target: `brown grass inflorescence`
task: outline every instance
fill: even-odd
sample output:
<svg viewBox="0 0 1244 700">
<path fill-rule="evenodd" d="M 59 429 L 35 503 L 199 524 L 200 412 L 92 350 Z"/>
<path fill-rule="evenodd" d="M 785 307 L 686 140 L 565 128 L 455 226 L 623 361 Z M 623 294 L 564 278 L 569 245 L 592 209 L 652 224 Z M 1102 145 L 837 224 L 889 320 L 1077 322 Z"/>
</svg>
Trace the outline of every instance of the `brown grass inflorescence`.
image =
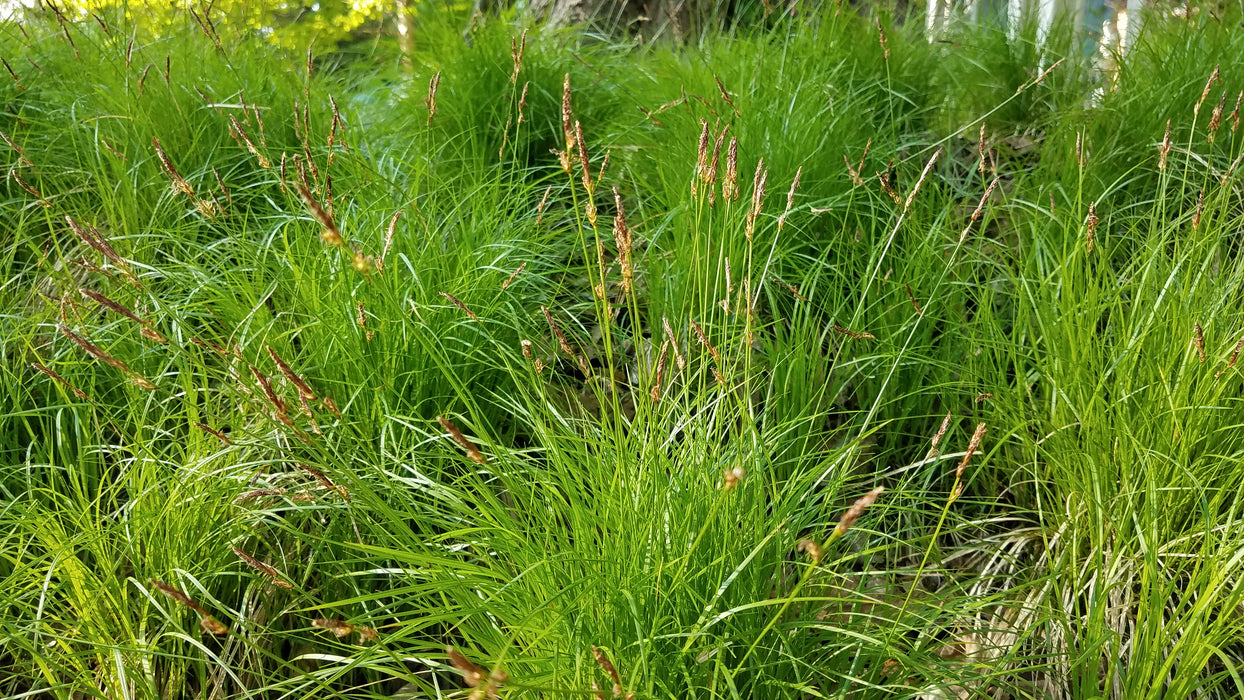
<svg viewBox="0 0 1244 700">
<path fill-rule="evenodd" d="M 275 568 L 254 557 L 238 547 L 233 545 L 232 549 L 236 556 L 248 565 L 271 580 L 271 582 L 279 587 L 287 589 L 292 589 L 293 585 Z"/>
</svg>

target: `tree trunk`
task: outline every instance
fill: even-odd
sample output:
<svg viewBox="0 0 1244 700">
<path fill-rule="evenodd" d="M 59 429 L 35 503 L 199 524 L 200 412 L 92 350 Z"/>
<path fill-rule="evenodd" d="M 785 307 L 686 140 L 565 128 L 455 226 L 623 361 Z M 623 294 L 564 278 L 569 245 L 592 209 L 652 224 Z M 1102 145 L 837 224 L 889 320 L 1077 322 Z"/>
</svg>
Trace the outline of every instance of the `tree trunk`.
<svg viewBox="0 0 1244 700">
<path fill-rule="evenodd" d="M 575 25 L 592 26 L 610 33 L 638 34 L 646 41 L 661 39 L 680 40 L 690 31 L 692 16 L 701 17 L 701 10 L 716 4 L 710 0 L 532 0 L 530 7 L 535 20 L 544 22 L 547 27 L 555 29 Z"/>
</svg>

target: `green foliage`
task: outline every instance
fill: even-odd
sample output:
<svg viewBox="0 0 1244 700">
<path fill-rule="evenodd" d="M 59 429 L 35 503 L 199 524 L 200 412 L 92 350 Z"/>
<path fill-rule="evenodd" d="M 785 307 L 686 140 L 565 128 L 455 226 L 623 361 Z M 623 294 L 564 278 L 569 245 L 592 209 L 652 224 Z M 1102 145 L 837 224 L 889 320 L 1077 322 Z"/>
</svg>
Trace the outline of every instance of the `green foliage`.
<svg viewBox="0 0 1244 700">
<path fill-rule="evenodd" d="M 36 21 L 0 32 L 0 49 L 21 81 L 0 84 L 5 240 L 0 246 L 0 695 L 20 697 L 593 697 L 593 684 L 639 698 L 971 697 L 1239 697 L 1242 596 L 1240 376 L 1239 134 L 1233 113 L 1244 38 L 1210 16 L 1149 27 L 1110 89 L 1057 37 L 1043 52 L 985 29 L 931 45 L 911 28 L 832 8 L 821 14 L 771 19 L 770 30 L 706 35 L 695 48 L 615 46 L 568 34 L 531 32 L 516 73 L 510 25 L 428 21 L 408 72 L 383 50 L 355 61 L 285 51 L 221 21 L 221 49 L 195 25 Z M 578 145 L 562 166 L 565 76 L 592 174 L 584 183 Z M 723 195 L 733 138 L 739 197 Z M 879 485 L 885 489 L 866 512 L 847 509 Z M 1214 65 L 1221 76 L 1194 112 Z M 1172 142 L 1158 167 L 1167 118 Z"/>
</svg>

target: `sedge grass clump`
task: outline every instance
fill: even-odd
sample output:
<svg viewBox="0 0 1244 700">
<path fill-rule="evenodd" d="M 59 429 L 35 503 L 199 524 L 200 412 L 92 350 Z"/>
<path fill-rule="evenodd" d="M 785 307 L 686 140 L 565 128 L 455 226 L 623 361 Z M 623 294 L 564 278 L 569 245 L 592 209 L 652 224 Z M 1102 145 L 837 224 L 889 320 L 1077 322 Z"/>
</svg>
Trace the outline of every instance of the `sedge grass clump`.
<svg viewBox="0 0 1244 700">
<path fill-rule="evenodd" d="M 1228 614 L 1242 603 L 1239 512 L 1239 334 L 1235 294 L 1244 282 L 1233 197 L 1242 156 L 1230 102 L 1244 39 L 1200 15 L 1171 27 L 1156 19 L 1093 107 L 1069 38 L 961 31 L 952 50 L 851 7 L 772 17 L 765 32 L 705 33 L 694 47 L 633 49 L 601 42 L 566 50 L 569 35 L 523 32 L 482 17 L 463 43 L 460 21 L 424 10 L 409 76 L 312 49 L 292 57 L 218 29 L 218 10 L 158 31 L 119 15 L 35 17 L 0 37 L 13 120 L 3 130 L 14 236 L 0 246 L 4 408 L 0 410 L 0 578 L 7 633 L 0 694 L 15 697 L 73 688 L 94 695 L 245 694 L 674 697 L 930 696 L 1237 697 L 1238 626 Z M 181 628 L 184 607 L 207 634 Z"/>
</svg>

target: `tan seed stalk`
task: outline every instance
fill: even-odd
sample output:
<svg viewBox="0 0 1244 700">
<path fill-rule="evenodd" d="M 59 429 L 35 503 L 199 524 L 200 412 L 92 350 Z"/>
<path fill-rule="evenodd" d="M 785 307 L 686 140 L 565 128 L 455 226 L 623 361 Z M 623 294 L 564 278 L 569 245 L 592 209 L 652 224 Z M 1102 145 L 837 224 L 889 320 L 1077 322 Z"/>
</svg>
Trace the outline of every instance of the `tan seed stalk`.
<svg viewBox="0 0 1244 700">
<path fill-rule="evenodd" d="M 1100 221 L 1095 208 L 1095 202 L 1090 202 L 1089 209 L 1085 224 L 1086 228 L 1086 250 L 1090 255 L 1093 251 L 1094 247 L 1095 234 Z"/>
<path fill-rule="evenodd" d="M 753 183 L 753 193 L 750 207 L 746 219 L 745 234 L 748 241 L 752 240 L 754 234 L 756 221 L 761 211 L 768 171 L 764 167 L 764 161 L 762 157 L 758 162 Z"/>
<path fill-rule="evenodd" d="M 519 275 L 525 268 L 528 263 L 524 262 L 517 267 L 512 273 L 503 283 L 500 288 L 504 291 L 515 281 Z"/>
<path fill-rule="evenodd" d="M 465 313 L 473 321 L 477 322 L 480 320 L 477 314 L 470 309 L 462 302 L 452 295 L 447 292 L 441 291 L 439 294 L 445 298 Z"/>
<path fill-rule="evenodd" d="M 148 583 L 159 591 L 179 604 L 190 609 L 199 615 L 201 628 L 207 633 L 217 636 L 227 634 L 228 630 L 227 626 L 217 620 L 195 601 L 178 589 L 164 582 L 154 579 L 148 579 Z"/>
<path fill-rule="evenodd" d="M 858 340 L 862 339 L 871 340 L 876 340 L 874 335 L 864 332 L 858 332 L 850 330 L 838 324 L 834 324 L 830 327 L 836 332 Z"/>
<path fill-rule="evenodd" d="M 293 587 L 278 570 L 254 557 L 236 546 L 233 546 L 232 549 L 236 556 L 248 565 L 268 578 L 276 585 L 282 588 L 288 589 L 292 589 Z"/>
<path fill-rule="evenodd" d="M 1204 189 L 1198 192 L 1198 198 L 1192 222 L 1192 227 L 1194 231 L 1198 228 L 1201 221 L 1204 207 Z"/>
<path fill-rule="evenodd" d="M 1201 107 L 1208 97 L 1214 83 L 1218 81 L 1220 73 L 1220 66 L 1216 65 L 1208 78 L 1201 95 L 1194 107 L 1194 119 L 1198 116 Z"/>
<path fill-rule="evenodd" d="M 328 244 L 340 248 L 345 248 L 345 241 L 340 231 L 337 227 L 332 217 L 312 195 L 305 183 L 299 182 L 294 184 L 297 192 L 310 212 L 322 226 L 321 238 Z"/>
<path fill-rule="evenodd" d="M 939 148 L 933 155 L 927 163 L 916 183 L 903 205 L 904 212 L 910 209 L 921 187 L 935 163 L 940 156 L 943 149 Z"/>
<path fill-rule="evenodd" d="M 1213 145 L 1215 139 L 1216 133 L 1220 127 L 1227 94 L 1224 90 L 1219 101 L 1212 111 L 1207 137 L 1209 145 Z"/>
<path fill-rule="evenodd" d="M 982 123 L 979 130 L 978 149 L 979 162 L 978 173 L 983 176 L 986 171 L 986 125 Z"/>
<path fill-rule="evenodd" d="M 187 196 L 192 198 L 196 197 L 193 189 L 185 179 L 179 173 L 163 149 L 157 137 L 153 137 L 153 142 L 158 158 L 166 173 L 170 178 L 178 189 Z"/>
<path fill-rule="evenodd" d="M 1168 119 L 1166 125 L 1163 141 L 1159 150 L 1159 170 L 1163 172 L 1166 168 L 1168 156 L 1172 147 L 1171 142 L 1171 120 Z"/>
<path fill-rule="evenodd" d="M 700 119 L 702 128 L 697 147 L 697 160 L 691 184 L 691 195 L 693 198 L 697 197 L 699 192 L 698 187 L 700 182 L 706 181 L 706 173 L 708 165 L 708 159 L 709 127 L 707 120 Z"/>
<path fill-rule="evenodd" d="M 441 72 L 439 70 L 430 80 L 427 96 L 425 99 L 425 105 L 429 112 L 426 125 L 430 126 L 437 109 L 437 93 L 441 78 Z"/>
<path fill-rule="evenodd" d="M 870 491 L 854 503 L 844 514 L 835 528 L 830 537 L 831 542 L 843 536 L 866 510 L 875 503 L 877 499 L 884 491 L 884 487 L 878 486 Z"/>
<path fill-rule="evenodd" d="M 802 167 L 800 166 L 797 171 L 787 195 L 785 210 L 778 220 L 776 229 L 780 232 L 793 207 L 794 197 L 800 181 L 802 172 Z"/>
<path fill-rule="evenodd" d="M 623 293 L 631 294 L 634 273 L 632 259 L 633 234 L 631 230 L 627 224 L 621 198 L 618 189 L 614 186 L 613 191 L 616 207 L 616 214 L 614 218 L 613 231 L 619 254 L 623 279 L 622 284 Z"/>
<path fill-rule="evenodd" d="M 1198 322 L 1194 324 L 1194 344 L 1198 354 L 1199 363 L 1203 364 L 1206 358 L 1206 354 L 1203 330 L 1201 324 Z"/>
<path fill-rule="evenodd" d="M 18 89 L 22 90 L 26 89 L 15 72 L 7 61 L 6 59 L 0 58 L 0 63 L 3 63 L 6 70 L 14 81 Z"/>
<path fill-rule="evenodd" d="M 739 198 L 738 175 L 737 140 L 733 135 L 730 139 L 727 151 L 726 166 L 725 174 L 722 183 L 722 198 L 725 202 L 735 201 Z"/>
<path fill-rule="evenodd" d="M 1236 132 L 1239 127 L 1240 121 L 1240 111 L 1242 102 L 1244 102 L 1244 91 L 1241 91 L 1237 97 L 1237 101 L 1234 108 L 1229 117 L 1232 123 L 1231 130 L 1233 134 Z"/>
<path fill-rule="evenodd" d="M 657 362 L 653 384 L 650 391 L 651 397 L 654 403 L 659 402 L 661 398 L 664 371 L 667 360 L 670 344 L 669 339 L 662 342 Z"/>
<path fill-rule="evenodd" d="M 978 204 L 971 216 L 969 222 L 962 232 L 959 238 L 959 242 L 961 245 L 970 232 L 973 224 L 981 217 L 985 206 L 993 192 L 999 184 L 999 180 L 996 176 L 987 187 Z M 1053 201 L 1051 194 L 1051 210 Z"/>
<path fill-rule="evenodd" d="M 27 167 L 34 168 L 33 164 L 26 156 L 22 148 L 15 143 L 8 135 L 3 132 L 0 132 L 0 139 L 3 139 L 8 146 L 18 154 L 20 162 L 24 164 Z"/>
<path fill-rule="evenodd" d="M 442 427 L 450 436 L 467 454 L 468 458 L 480 465 L 487 465 L 488 462 L 482 453 L 460 430 L 457 426 L 442 416 L 437 416 L 438 421 Z"/>
<path fill-rule="evenodd" d="M 680 371 L 685 370 L 686 366 L 686 361 L 685 356 L 681 354 L 676 337 L 667 318 L 663 317 L 662 322 L 663 328 L 675 358 L 675 364 Z"/>
<path fill-rule="evenodd" d="M 38 362 L 31 362 L 31 367 L 58 382 L 73 392 L 76 397 L 83 401 L 90 402 L 90 399 L 86 393 L 69 382 L 60 375 L 48 367 Z"/>
<path fill-rule="evenodd" d="M 336 638 L 343 638 L 348 636 L 354 632 L 355 626 L 341 619 L 321 618 L 317 618 L 312 621 L 312 627 L 326 630 L 332 633 Z"/>
</svg>

